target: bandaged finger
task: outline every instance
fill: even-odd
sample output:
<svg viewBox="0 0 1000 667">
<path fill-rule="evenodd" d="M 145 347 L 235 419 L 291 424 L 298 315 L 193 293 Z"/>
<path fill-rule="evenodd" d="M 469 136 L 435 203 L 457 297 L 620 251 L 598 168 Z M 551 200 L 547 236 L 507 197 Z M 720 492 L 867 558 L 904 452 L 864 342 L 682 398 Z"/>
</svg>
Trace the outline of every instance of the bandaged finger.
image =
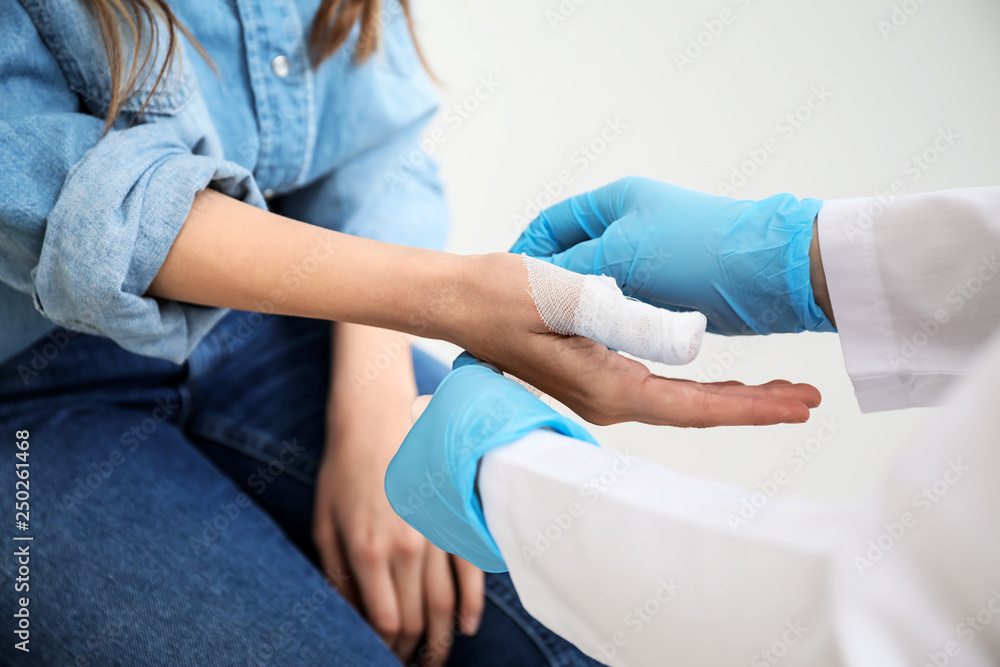
<svg viewBox="0 0 1000 667">
<path fill-rule="evenodd" d="M 524 264 L 528 272 L 530 292 L 542 320 L 551 331 L 559 334 L 584 336 L 609 347 L 643 359 L 674 365 L 686 364 L 694 360 L 700 350 L 707 323 L 705 316 L 697 312 L 676 312 L 663 309 L 626 297 L 612 277 L 579 274 L 525 255 Z"/>
</svg>

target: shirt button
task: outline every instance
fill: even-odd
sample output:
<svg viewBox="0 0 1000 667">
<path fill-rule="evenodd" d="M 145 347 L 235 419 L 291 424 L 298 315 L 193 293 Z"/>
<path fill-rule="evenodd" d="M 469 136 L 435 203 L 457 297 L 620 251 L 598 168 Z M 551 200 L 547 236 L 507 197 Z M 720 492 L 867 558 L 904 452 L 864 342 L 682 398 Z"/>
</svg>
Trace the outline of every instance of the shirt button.
<svg viewBox="0 0 1000 667">
<path fill-rule="evenodd" d="M 269 189 L 265 189 L 262 193 L 262 196 L 267 200 L 268 200 L 274 197 L 275 193 L 273 189 L 267 188 Z"/>
<path fill-rule="evenodd" d="M 272 71 L 278 78 L 286 78 L 290 72 L 290 60 L 284 55 L 277 55 L 271 62 Z"/>
</svg>

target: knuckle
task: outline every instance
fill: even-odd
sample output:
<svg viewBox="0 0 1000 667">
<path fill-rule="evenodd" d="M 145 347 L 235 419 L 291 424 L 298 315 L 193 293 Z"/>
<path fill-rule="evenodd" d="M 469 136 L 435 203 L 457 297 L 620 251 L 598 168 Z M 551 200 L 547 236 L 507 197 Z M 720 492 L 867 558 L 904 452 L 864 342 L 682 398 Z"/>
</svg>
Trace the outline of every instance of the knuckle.
<svg viewBox="0 0 1000 667">
<path fill-rule="evenodd" d="M 454 600 L 451 596 L 445 595 L 432 595 L 428 600 L 428 609 L 431 614 L 437 616 L 451 616 L 455 608 Z"/>
<path fill-rule="evenodd" d="M 423 554 L 425 543 L 424 538 L 418 534 L 412 534 L 400 539 L 396 547 L 397 552 L 401 559 L 412 561 L 419 559 Z"/>
<path fill-rule="evenodd" d="M 422 617 L 418 616 L 413 618 L 404 619 L 400 627 L 399 632 L 400 635 L 408 639 L 415 639 L 419 637 L 424 633 L 425 625 Z"/>
<path fill-rule="evenodd" d="M 357 559 L 368 564 L 375 564 L 386 560 L 388 555 L 388 550 L 383 542 L 376 538 L 371 537 L 355 541 L 351 546 L 352 555 Z"/>
<path fill-rule="evenodd" d="M 371 622 L 378 634 L 390 637 L 395 637 L 400 633 L 401 625 L 398 617 L 390 613 L 382 612 L 373 612 L 370 617 Z"/>
</svg>

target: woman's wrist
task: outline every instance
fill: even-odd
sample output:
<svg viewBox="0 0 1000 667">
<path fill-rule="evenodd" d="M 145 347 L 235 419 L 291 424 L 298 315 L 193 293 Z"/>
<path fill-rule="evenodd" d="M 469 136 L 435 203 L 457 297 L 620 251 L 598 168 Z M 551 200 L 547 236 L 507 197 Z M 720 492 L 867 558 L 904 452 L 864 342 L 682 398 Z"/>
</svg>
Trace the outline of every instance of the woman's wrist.
<svg viewBox="0 0 1000 667">
<path fill-rule="evenodd" d="M 413 369 L 410 336 L 395 331 L 345 323 L 334 323 L 332 339 L 330 395 L 327 410 L 328 428 L 332 432 L 351 430 L 361 422 L 362 428 L 368 428 L 363 423 L 383 415 L 408 415 L 417 394 L 417 387 Z"/>
<path fill-rule="evenodd" d="M 521 335 L 532 333 L 550 333 L 544 324 L 531 297 L 527 271 L 520 255 L 504 252 L 457 257 L 453 299 L 444 301 L 443 322 L 446 330 L 441 337 L 467 350 L 479 358 L 490 361 L 495 348 L 504 344 L 503 331 L 516 331 Z M 491 363 L 496 363 L 499 359 L 492 359 Z"/>
<path fill-rule="evenodd" d="M 472 311 L 470 300 L 476 292 L 479 281 L 472 267 L 475 258 L 440 252 L 418 250 L 410 257 L 408 266 L 400 268 L 397 275 L 400 284 L 406 286 L 397 313 L 401 319 L 395 329 L 415 336 L 444 340 L 460 345 Z"/>
</svg>

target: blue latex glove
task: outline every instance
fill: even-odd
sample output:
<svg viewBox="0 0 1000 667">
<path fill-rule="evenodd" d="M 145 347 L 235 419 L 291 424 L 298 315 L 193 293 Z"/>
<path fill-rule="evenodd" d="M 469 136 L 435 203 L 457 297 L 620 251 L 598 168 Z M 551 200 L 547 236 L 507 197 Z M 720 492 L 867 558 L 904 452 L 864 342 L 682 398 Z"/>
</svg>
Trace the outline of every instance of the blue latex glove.
<svg viewBox="0 0 1000 667">
<path fill-rule="evenodd" d="M 813 223 L 823 201 L 780 194 L 760 201 L 738 200 L 706 194 L 641 177 L 628 177 L 593 191 L 570 198 L 540 213 L 510 250 L 547 260 L 575 272 L 613 276 L 625 294 L 659 306 L 699 310 L 707 316 L 710 332 L 726 334 L 762 334 L 836 330 L 814 301 L 809 274 L 809 253 Z"/>
<path fill-rule="evenodd" d="M 488 531 L 475 484 L 479 461 L 488 451 L 517 440 L 534 430 L 544 428 L 593 444 L 598 444 L 583 427 L 560 415 L 519 384 L 503 376 L 497 369 L 464 353 L 455 362 L 454 369 L 439 386 L 428 406 L 415 423 L 388 467 L 385 480 L 386 495 L 397 514 L 439 548 L 459 556 L 486 572 L 501 572 L 507 569 L 498 548 Z"/>
</svg>

